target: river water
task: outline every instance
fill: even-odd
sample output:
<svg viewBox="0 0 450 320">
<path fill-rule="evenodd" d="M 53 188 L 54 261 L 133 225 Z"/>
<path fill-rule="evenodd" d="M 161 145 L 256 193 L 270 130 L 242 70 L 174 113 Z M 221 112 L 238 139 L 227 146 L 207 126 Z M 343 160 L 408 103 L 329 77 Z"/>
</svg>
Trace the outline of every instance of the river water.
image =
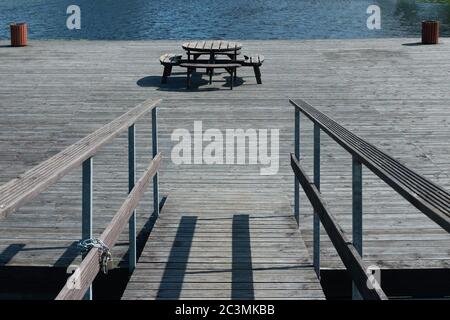
<svg viewBox="0 0 450 320">
<path fill-rule="evenodd" d="M 420 37 L 420 21 L 431 19 L 439 19 L 442 25 L 441 32 L 443 36 L 450 36 L 450 4 L 421 1 L 398 0 L 232 0 L 70 0 L 0 0 L 0 39 L 9 39 L 9 22 L 27 22 L 29 26 L 29 37 L 33 39 L 97 39 L 114 40 L 149 39 L 312 39 L 340 38 Z M 81 12 L 81 30 L 69 30 L 65 24 L 68 16 L 66 12 L 69 5 L 79 5 Z M 369 5 L 377 5 L 381 10 L 381 29 L 369 30 L 366 21 L 370 15 L 366 12 Z"/>
</svg>

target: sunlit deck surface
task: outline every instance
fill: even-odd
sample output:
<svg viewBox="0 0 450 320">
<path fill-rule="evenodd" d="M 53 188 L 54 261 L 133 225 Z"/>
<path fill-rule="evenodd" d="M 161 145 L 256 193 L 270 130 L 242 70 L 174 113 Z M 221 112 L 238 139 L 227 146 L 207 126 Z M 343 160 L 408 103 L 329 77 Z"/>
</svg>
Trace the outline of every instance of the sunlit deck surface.
<svg viewBox="0 0 450 320">
<path fill-rule="evenodd" d="M 136 41 L 132 42 L 88 41 L 31 41 L 31 47 L 11 48 L 0 41 L 0 184 L 5 183 L 110 121 L 145 99 L 164 98 L 158 110 L 160 149 L 164 155 L 160 178 L 160 190 L 168 199 L 143 251 L 137 267 L 123 298 L 323 298 L 323 292 L 312 270 L 312 212 L 306 197 L 301 197 L 300 233 L 292 216 L 293 174 L 289 164 L 289 153 L 293 151 L 294 112 L 287 98 L 303 98 L 346 127 L 446 189 L 450 189 L 449 165 L 450 161 L 450 38 L 435 46 L 413 45 L 418 39 L 385 39 L 379 40 L 277 41 L 243 41 L 243 53 L 261 53 L 267 58 L 262 68 L 263 85 L 257 85 L 251 68 L 239 68 L 236 87 L 230 91 L 222 75 L 215 75 L 212 85 L 207 84 L 206 76 L 194 76 L 194 90 L 186 91 L 184 70 L 176 69 L 166 85 L 159 84 L 162 68 L 157 60 L 162 53 L 182 51 L 180 41 Z M 368 171 L 364 169 L 364 260 L 386 269 L 450 268 L 450 236 Z M 79 260 L 75 244 L 81 238 L 81 170 L 76 170 L 29 204 L 0 222 L 0 265 L 64 267 Z M 177 128 L 192 130 L 194 120 L 202 120 L 204 128 L 280 129 L 280 170 L 276 176 L 259 176 L 259 165 L 175 165 L 170 161 L 172 131 Z M 94 159 L 94 234 L 99 235 L 127 195 L 127 137 L 123 135 L 102 150 Z M 351 235 L 351 157 L 323 133 L 321 191 L 342 227 Z M 151 158 L 151 122 L 150 115 L 137 123 L 137 145 L 138 177 Z M 304 165 L 312 176 L 312 123 L 302 119 L 301 151 Z M 322 268 L 340 269 L 344 267 L 324 232 L 322 238 Z M 138 210 L 138 226 L 143 239 L 150 227 L 147 219 L 153 211 L 150 190 Z M 125 268 L 128 236 L 125 231 L 120 242 L 113 250 L 115 261 Z"/>
</svg>

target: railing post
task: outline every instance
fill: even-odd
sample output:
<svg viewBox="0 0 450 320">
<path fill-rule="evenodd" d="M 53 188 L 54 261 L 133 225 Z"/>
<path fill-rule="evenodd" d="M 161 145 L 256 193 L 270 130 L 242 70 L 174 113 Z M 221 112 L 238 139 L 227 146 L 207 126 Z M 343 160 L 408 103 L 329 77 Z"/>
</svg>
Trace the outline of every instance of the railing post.
<svg viewBox="0 0 450 320">
<path fill-rule="evenodd" d="M 352 163 L 352 234 L 353 244 L 355 248 L 362 258 L 363 242 L 363 236 L 362 232 L 363 228 L 362 223 L 363 219 L 362 196 L 362 166 L 360 162 L 353 156 Z M 362 298 L 354 283 L 353 282 L 352 289 L 352 300 L 361 300 Z"/>
<path fill-rule="evenodd" d="M 295 109 L 295 129 L 294 136 L 295 150 L 295 154 L 296 158 L 300 161 L 300 112 L 296 106 Z M 294 215 L 297 221 L 298 227 L 300 224 L 300 205 L 299 182 L 296 176 L 294 174 Z"/>
<path fill-rule="evenodd" d="M 157 109 L 155 106 L 152 110 L 152 149 L 153 159 L 158 153 L 158 139 L 157 118 Z M 158 179 L 158 173 L 156 173 L 153 178 L 153 202 L 155 217 L 159 217 L 159 200 Z"/>
<path fill-rule="evenodd" d="M 93 182 L 93 158 L 91 157 L 83 162 L 82 167 L 82 240 L 84 240 L 92 238 L 92 214 Z M 90 286 L 86 292 L 84 299 L 87 300 L 92 300 L 92 286 Z"/>
<path fill-rule="evenodd" d="M 320 220 L 318 214 L 314 211 L 313 220 L 313 258 L 314 268 L 317 275 L 320 279 Z M 314 184 L 320 192 L 320 128 L 318 124 L 314 122 Z"/>
<path fill-rule="evenodd" d="M 134 187 L 135 183 L 135 170 L 136 166 L 135 151 L 135 123 L 128 128 L 128 178 L 129 192 L 131 192 Z M 129 270 L 131 274 L 134 270 L 136 265 L 136 210 L 134 210 L 129 220 Z"/>
</svg>

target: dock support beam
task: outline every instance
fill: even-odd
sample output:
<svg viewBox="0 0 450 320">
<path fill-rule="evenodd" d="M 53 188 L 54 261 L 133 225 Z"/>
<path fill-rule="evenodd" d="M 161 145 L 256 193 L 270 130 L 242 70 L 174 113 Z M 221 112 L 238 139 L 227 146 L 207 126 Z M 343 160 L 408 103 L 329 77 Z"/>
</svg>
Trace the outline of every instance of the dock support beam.
<svg viewBox="0 0 450 320">
<path fill-rule="evenodd" d="M 135 126 L 133 123 L 128 129 L 128 169 L 129 193 L 134 188 L 135 182 L 135 170 L 136 166 L 135 151 Z M 129 220 L 129 271 L 131 274 L 134 270 L 136 265 L 136 210 L 134 210 Z"/>
<path fill-rule="evenodd" d="M 313 258 L 314 268 L 317 275 L 320 280 L 320 219 L 317 213 L 314 211 L 313 218 Z M 319 192 L 320 190 L 320 128 L 318 124 L 314 122 L 314 170 L 314 183 Z"/>
<path fill-rule="evenodd" d="M 92 202 L 93 194 L 93 158 L 91 157 L 84 161 L 82 165 L 82 240 L 91 239 L 92 237 L 92 216 L 93 200 Z M 92 300 L 92 286 L 90 286 L 86 292 L 84 299 L 87 300 Z"/>
<path fill-rule="evenodd" d="M 152 109 L 152 151 L 153 159 L 158 153 L 158 139 L 157 118 L 157 109 L 156 107 Z M 158 173 L 156 173 L 153 178 L 153 202 L 155 218 L 159 218 L 159 198 Z"/>
<path fill-rule="evenodd" d="M 352 239 L 354 247 L 362 258 L 363 244 L 363 228 L 362 224 L 363 220 L 362 195 L 362 164 L 353 156 L 352 165 Z M 361 300 L 362 298 L 354 283 L 352 285 L 352 300 Z"/>
<path fill-rule="evenodd" d="M 300 160 L 300 112 L 296 107 L 295 110 L 295 130 L 294 135 L 295 151 L 295 155 L 299 162 Z M 300 201 L 299 186 L 299 182 L 296 176 L 294 176 L 294 215 L 297 221 L 298 226 L 300 226 Z"/>
</svg>

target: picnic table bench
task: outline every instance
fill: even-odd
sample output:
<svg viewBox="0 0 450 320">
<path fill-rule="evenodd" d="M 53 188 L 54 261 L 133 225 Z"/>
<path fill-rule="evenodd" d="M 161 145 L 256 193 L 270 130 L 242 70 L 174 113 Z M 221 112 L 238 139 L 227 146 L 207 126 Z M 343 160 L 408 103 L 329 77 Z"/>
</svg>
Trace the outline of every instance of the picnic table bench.
<svg viewBox="0 0 450 320">
<path fill-rule="evenodd" d="M 264 56 L 260 55 L 256 55 L 252 56 L 244 56 L 244 60 L 238 60 L 239 63 L 243 66 L 252 66 L 254 70 L 255 76 L 256 79 L 258 84 L 262 84 L 260 68 L 264 61 Z"/>
<path fill-rule="evenodd" d="M 242 64 L 229 62 L 225 63 L 205 63 L 199 62 L 188 62 L 182 63 L 179 66 L 187 68 L 187 88 L 190 89 L 190 79 L 193 71 L 197 68 L 205 68 L 209 73 L 210 78 L 209 79 L 209 83 L 212 84 L 212 77 L 213 73 L 212 70 L 220 68 L 225 69 L 230 75 L 230 88 L 232 91 L 237 68 L 241 67 Z"/>
<path fill-rule="evenodd" d="M 180 65 L 182 56 L 183 55 L 167 53 L 169 54 L 163 54 L 160 58 L 160 63 L 164 66 L 163 75 L 161 79 L 161 83 L 165 83 L 167 82 L 167 78 L 171 75 L 173 65 L 174 66 Z"/>
</svg>

